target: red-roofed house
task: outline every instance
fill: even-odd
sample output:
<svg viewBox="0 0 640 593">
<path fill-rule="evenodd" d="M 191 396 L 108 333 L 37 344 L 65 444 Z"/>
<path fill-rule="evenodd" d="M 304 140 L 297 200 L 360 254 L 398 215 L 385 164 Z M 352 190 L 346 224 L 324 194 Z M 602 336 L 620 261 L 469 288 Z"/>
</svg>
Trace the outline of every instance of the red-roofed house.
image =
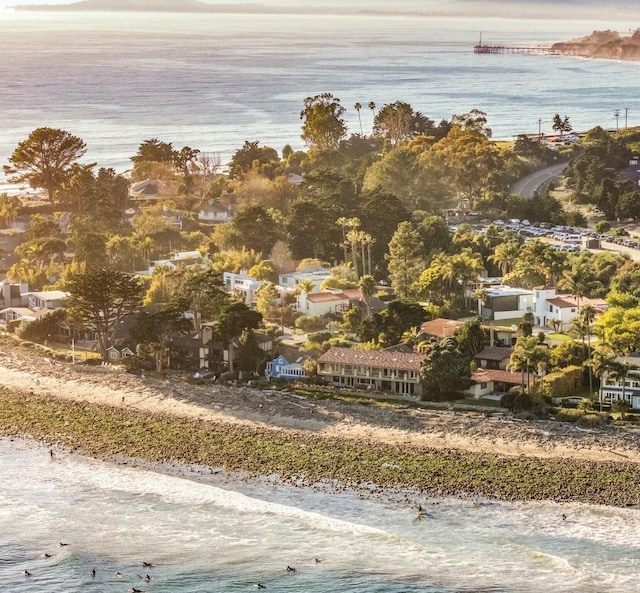
<svg viewBox="0 0 640 593">
<path fill-rule="evenodd" d="M 439 342 L 447 338 L 452 337 L 456 329 L 465 324 L 459 321 L 441 318 L 438 318 L 433 320 L 425 322 L 421 325 L 420 334 L 428 339 L 427 340 Z"/>
<path fill-rule="evenodd" d="M 502 394 L 508 392 L 513 386 L 523 385 L 522 373 L 514 373 L 504 370 L 480 369 L 471 376 L 473 383 L 468 389 L 466 393 L 477 399 L 492 394 Z"/>
<path fill-rule="evenodd" d="M 333 383 L 354 387 L 370 387 L 380 391 L 387 391 L 397 394 L 408 396 L 421 396 L 420 369 L 424 356 L 416 353 L 403 353 L 392 351 L 363 350 L 333 347 L 318 359 L 318 374 Z"/>
<path fill-rule="evenodd" d="M 309 293 L 302 291 L 297 298 L 297 310 L 304 315 L 312 315 L 323 316 L 329 314 L 340 314 L 345 310 L 349 308 L 350 298 L 348 295 L 342 292 L 338 293 L 327 292 Z"/>
<path fill-rule="evenodd" d="M 534 287 L 534 325 L 542 327 L 553 327 L 555 323 L 560 331 L 566 331 L 570 326 L 572 321 L 577 318 L 579 309 L 583 305 L 588 304 L 592 305 L 598 312 L 602 312 L 606 310 L 608 305 L 603 299 L 590 299 L 582 297 L 579 301 L 575 296 L 569 295 L 558 295 L 555 288 L 547 286 Z"/>
</svg>

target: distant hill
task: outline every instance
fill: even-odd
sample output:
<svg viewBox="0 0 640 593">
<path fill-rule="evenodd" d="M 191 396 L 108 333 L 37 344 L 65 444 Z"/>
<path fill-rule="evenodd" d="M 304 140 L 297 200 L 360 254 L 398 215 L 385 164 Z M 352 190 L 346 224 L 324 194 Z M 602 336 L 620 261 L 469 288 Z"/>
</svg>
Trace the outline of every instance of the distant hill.
<svg viewBox="0 0 640 593">
<path fill-rule="evenodd" d="M 201 2 L 197 0 L 82 0 L 68 4 L 34 5 L 23 5 L 13 7 L 17 10 L 50 11 L 138 11 L 169 12 L 249 12 L 261 7 L 257 4 L 218 4 L 214 5 Z"/>
</svg>

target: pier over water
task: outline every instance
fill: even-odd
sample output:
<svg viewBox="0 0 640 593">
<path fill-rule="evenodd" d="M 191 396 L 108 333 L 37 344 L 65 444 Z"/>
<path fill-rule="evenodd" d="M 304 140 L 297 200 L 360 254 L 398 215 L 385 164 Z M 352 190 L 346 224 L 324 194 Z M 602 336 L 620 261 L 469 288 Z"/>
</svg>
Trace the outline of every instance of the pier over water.
<svg viewBox="0 0 640 593">
<path fill-rule="evenodd" d="M 561 52 L 549 46 L 535 46 L 513 45 L 496 45 L 484 44 L 481 42 L 474 46 L 474 54 L 537 54 L 558 55 L 566 52 Z"/>
</svg>

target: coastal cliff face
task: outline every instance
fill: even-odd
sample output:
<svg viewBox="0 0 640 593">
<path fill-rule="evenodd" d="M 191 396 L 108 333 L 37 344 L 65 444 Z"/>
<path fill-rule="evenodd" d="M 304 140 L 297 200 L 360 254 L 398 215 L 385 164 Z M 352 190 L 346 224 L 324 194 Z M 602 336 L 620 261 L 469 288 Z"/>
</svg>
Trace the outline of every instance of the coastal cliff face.
<svg viewBox="0 0 640 593">
<path fill-rule="evenodd" d="M 640 60 L 640 29 L 637 29 L 631 36 L 623 36 L 615 31 L 594 31 L 591 35 L 565 42 L 555 43 L 551 49 L 558 53 L 581 56 L 582 57 L 628 60 Z"/>
</svg>

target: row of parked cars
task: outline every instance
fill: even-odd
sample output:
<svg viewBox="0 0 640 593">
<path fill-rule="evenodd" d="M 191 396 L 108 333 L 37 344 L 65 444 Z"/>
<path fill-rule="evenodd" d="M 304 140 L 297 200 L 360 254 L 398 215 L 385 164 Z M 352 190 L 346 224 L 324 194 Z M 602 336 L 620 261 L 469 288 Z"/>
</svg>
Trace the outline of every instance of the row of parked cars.
<svg viewBox="0 0 640 593">
<path fill-rule="evenodd" d="M 500 219 L 494 220 L 482 219 L 479 224 L 472 225 L 477 232 L 483 233 L 489 225 L 493 224 L 501 229 L 516 232 L 525 237 L 544 237 L 554 241 L 553 247 L 562 251 L 575 252 L 580 251 L 583 240 L 591 238 L 606 242 L 624 246 L 628 248 L 640 250 L 640 242 L 634 238 L 616 236 L 606 233 L 600 233 L 587 229 L 562 225 L 555 225 L 545 222 L 531 223 L 527 220 L 511 219 L 504 221 Z M 452 231 L 458 230 L 456 226 L 451 226 Z"/>
</svg>

